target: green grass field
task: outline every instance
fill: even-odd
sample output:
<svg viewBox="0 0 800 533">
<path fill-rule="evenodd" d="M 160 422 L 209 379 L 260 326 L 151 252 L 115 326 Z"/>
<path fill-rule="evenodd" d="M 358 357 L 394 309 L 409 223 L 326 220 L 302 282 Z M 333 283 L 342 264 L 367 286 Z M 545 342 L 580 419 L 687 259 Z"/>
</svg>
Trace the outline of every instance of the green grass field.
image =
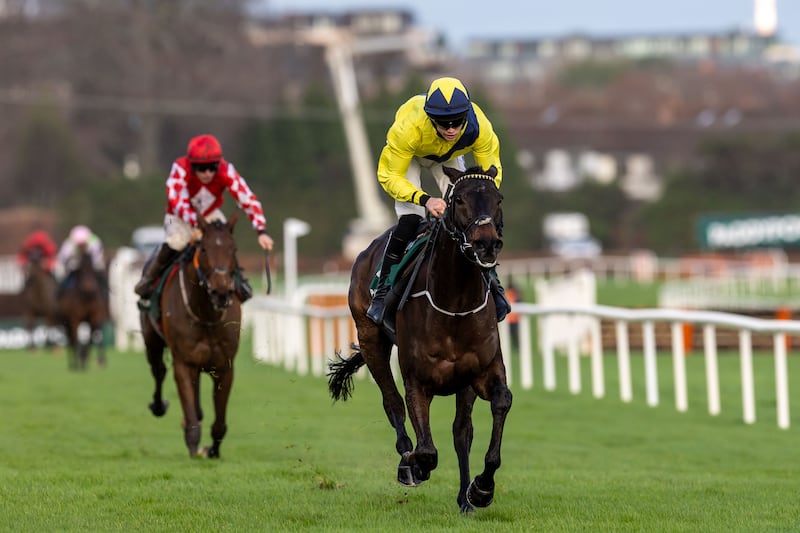
<svg viewBox="0 0 800 533">
<path fill-rule="evenodd" d="M 634 387 L 635 402 L 624 404 L 617 398 L 614 359 L 606 359 L 607 398 L 592 399 L 587 372 L 582 394 L 569 395 L 563 358 L 559 358 L 559 391 L 543 391 L 538 377 L 533 391 L 514 390 L 514 404 L 508 419 L 494 504 L 469 516 L 460 515 L 455 501 L 459 476 L 450 433 L 454 398 L 437 398 L 433 410 L 434 436 L 441 456 L 430 481 L 414 490 L 397 485 L 394 434 L 383 414 L 377 387 L 368 380 L 357 380 L 353 400 L 332 404 L 323 378 L 299 376 L 252 361 L 246 344 L 240 353 L 229 413 L 229 430 L 218 460 L 190 460 L 179 427 L 181 415 L 170 371 L 165 388 L 172 405 L 165 418 L 155 419 L 147 409 L 153 385 L 143 353 L 111 353 L 108 368 L 68 373 L 63 353 L 8 351 L 0 353 L 0 530 L 12 532 L 79 531 L 469 531 L 671 531 L 800 531 L 800 405 L 792 401 L 792 429 L 778 430 L 775 421 L 771 357 L 756 357 L 758 422 L 750 427 L 742 423 L 736 357 L 721 357 L 723 413 L 715 418 L 706 413 L 701 357 L 687 357 L 690 380 L 690 411 L 676 413 L 669 384 L 670 357 L 659 357 L 659 372 L 665 380 L 658 408 L 645 406 L 643 386 Z M 472 459 L 473 475 L 480 471 L 490 429 L 488 404 L 478 401 Z M 207 417 L 211 414 L 209 379 L 204 377 L 202 394 Z M 641 357 L 635 357 L 633 372 L 641 384 Z M 789 384 L 792 392 L 800 390 L 800 379 Z M 207 418 L 202 444 L 209 444 Z"/>
</svg>

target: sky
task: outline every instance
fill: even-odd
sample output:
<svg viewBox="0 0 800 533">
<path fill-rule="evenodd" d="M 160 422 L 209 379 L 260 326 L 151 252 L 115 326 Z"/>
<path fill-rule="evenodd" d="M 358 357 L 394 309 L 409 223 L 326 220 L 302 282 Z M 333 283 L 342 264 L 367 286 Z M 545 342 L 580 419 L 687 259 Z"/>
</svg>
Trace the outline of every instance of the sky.
<svg viewBox="0 0 800 533">
<path fill-rule="evenodd" d="M 753 29 L 754 0 L 469 0 L 260 0 L 267 12 L 278 15 L 294 11 L 317 10 L 331 12 L 364 8 L 402 8 L 412 12 L 418 25 L 431 28 L 445 34 L 451 47 L 461 46 L 473 38 L 530 38 L 559 36 L 567 33 L 582 32 L 598 36 L 608 36 L 646 32 L 673 33 L 688 31 L 718 32 L 738 28 Z M 800 0 L 776 0 L 778 31 L 783 40 L 800 48 Z"/>
</svg>

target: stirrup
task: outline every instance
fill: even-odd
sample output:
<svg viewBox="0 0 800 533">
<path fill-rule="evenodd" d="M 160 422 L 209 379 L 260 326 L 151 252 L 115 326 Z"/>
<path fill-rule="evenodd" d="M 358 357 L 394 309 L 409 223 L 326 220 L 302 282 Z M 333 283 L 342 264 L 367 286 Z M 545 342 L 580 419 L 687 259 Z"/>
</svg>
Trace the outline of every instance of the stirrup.
<svg viewBox="0 0 800 533">
<path fill-rule="evenodd" d="M 252 288 L 246 280 L 243 280 L 241 284 L 237 288 L 237 295 L 239 298 L 241 304 L 253 297 L 253 292 Z"/>
<path fill-rule="evenodd" d="M 149 298 L 140 298 L 137 302 L 137 306 L 139 310 L 143 312 L 147 312 L 150 311 L 151 306 L 151 302 Z"/>
<path fill-rule="evenodd" d="M 146 300 L 150 298 L 155 291 L 154 280 L 151 280 L 143 278 L 138 282 L 134 288 L 134 291 L 141 299 Z"/>
<path fill-rule="evenodd" d="M 366 313 L 367 317 L 371 320 L 377 325 L 381 325 L 384 319 L 386 309 L 384 303 L 383 298 L 376 295 L 373 299 Z"/>
<path fill-rule="evenodd" d="M 498 293 L 493 293 L 496 310 L 497 318 L 497 322 L 502 322 L 511 311 L 511 307 L 509 302 L 503 295 Z"/>
</svg>

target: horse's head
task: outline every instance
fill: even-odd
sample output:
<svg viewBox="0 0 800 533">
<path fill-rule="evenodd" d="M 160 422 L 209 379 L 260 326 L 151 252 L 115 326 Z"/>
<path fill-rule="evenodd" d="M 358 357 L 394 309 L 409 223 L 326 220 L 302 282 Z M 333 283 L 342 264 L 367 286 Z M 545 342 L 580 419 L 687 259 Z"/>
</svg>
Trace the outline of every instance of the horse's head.
<svg viewBox="0 0 800 533">
<path fill-rule="evenodd" d="M 94 268 L 94 262 L 91 254 L 88 250 L 86 246 L 78 246 L 79 259 L 76 271 L 76 285 L 81 296 L 85 300 L 90 300 L 96 297 L 101 291 L 101 286 L 100 281 Z"/>
<path fill-rule="evenodd" d="M 35 246 L 25 252 L 25 257 L 27 261 L 26 270 L 29 273 L 34 273 L 45 269 L 46 257 L 43 249 L 39 246 Z"/>
<path fill-rule="evenodd" d="M 479 167 L 473 167 L 464 171 L 447 167 L 442 167 L 453 185 L 447 201 L 448 206 L 443 218 L 445 226 L 452 237 L 458 242 L 461 249 L 467 258 L 484 268 L 495 267 L 503 243 L 501 238 L 503 221 L 501 202 L 502 196 L 495 183 L 498 169 L 492 166 L 486 171 Z"/>
<path fill-rule="evenodd" d="M 233 234 L 233 229 L 238 218 L 238 212 L 234 212 L 230 220 L 226 223 L 220 221 L 206 222 L 203 217 L 198 217 L 199 226 L 203 235 L 196 252 L 194 262 L 201 285 L 207 292 L 214 308 L 219 311 L 225 309 L 231 305 L 235 287 L 234 278 L 236 267 L 236 245 Z"/>
</svg>

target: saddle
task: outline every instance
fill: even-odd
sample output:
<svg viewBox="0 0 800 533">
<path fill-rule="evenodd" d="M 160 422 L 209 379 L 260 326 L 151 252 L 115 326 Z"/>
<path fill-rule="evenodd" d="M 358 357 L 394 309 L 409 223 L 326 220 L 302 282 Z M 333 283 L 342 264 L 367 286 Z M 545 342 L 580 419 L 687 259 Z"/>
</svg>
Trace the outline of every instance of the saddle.
<svg viewBox="0 0 800 533">
<path fill-rule="evenodd" d="M 416 277 L 428 243 L 431 238 L 431 232 L 426 229 L 426 232 L 418 235 L 406 248 L 403 256 L 397 264 L 392 266 L 387 281 L 389 290 L 384 299 L 385 311 L 384 320 L 382 326 L 387 335 L 396 343 L 396 336 L 395 325 L 397 312 L 408 298 L 408 289 Z M 379 279 L 377 271 L 370 285 L 370 290 L 377 290 Z"/>
<path fill-rule="evenodd" d="M 161 294 L 163 293 L 168 281 L 174 277 L 180 267 L 181 262 L 188 249 L 185 250 L 170 261 L 169 265 L 161 274 L 156 281 L 156 287 L 149 301 L 149 305 L 143 305 L 142 300 L 138 301 L 139 310 L 145 312 L 150 316 L 150 320 L 157 326 L 161 321 Z"/>
<path fill-rule="evenodd" d="M 149 300 L 149 305 L 143 305 L 140 299 L 138 303 L 140 311 L 147 312 L 152 322 L 160 330 L 159 326 L 161 315 L 161 308 L 160 304 L 161 296 L 168 281 L 174 277 L 185 258 L 190 257 L 194 254 L 195 246 L 189 246 L 173 258 L 167 267 L 160 275 L 157 279 L 153 293 Z"/>
</svg>

